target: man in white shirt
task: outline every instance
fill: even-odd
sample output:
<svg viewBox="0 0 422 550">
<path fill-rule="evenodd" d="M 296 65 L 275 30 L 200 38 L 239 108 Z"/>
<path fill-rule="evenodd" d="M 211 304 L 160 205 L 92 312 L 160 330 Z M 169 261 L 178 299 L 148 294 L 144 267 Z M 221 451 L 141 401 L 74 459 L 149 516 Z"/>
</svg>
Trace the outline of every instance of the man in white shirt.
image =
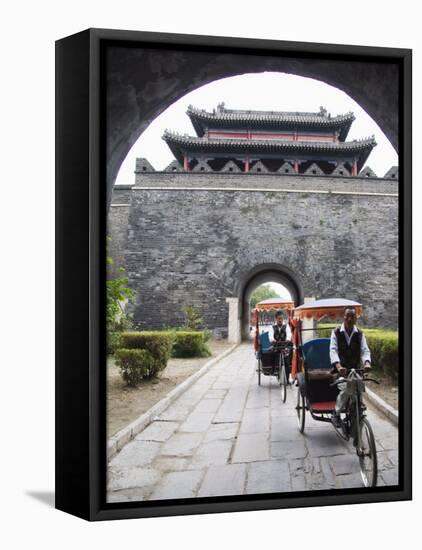
<svg viewBox="0 0 422 550">
<path fill-rule="evenodd" d="M 282 310 L 278 310 L 275 315 L 275 324 L 268 328 L 268 333 L 270 342 L 272 346 L 276 346 L 277 343 L 282 342 L 291 342 L 291 330 L 288 324 L 285 322 Z M 291 352 L 285 357 L 286 361 L 286 371 L 287 379 L 289 382 L 290 369 L 290 365 L 291 361 L 290 358 Z M 279 352 L 274 352 L 273 357 L 273 364 L 278 364 Z"/>
<path fill-rule="evenodd" d="M 283 312 L 281 310 L 276 312 L 275 317 L 275 325 L 268 328 L 268 333 L 270 342 L 273 346 L 277 341 L 291 341 L 291 330 L 289 326 L 285 321 L 283 316 Z"/>
<path fill-rule="evenodd" d="M 341 376 L 346 376 L 351 369 L 359 369 L 363 363 L 365 369 L 371 369 L 371 355 L 366 340 L 365 335 L 356 326 L 356 312 L 354 308 L 346 308 L 344 314 L 344 320 L 342 326 L 332 331 L 330 343 L 330 359 L 334 372 L 336 372 Z M 336 413 L 333 417 L 333 421 L 337 427 L 340 427 L 340 415 L 347 401 L 347 396 L 344 389 L 339 393 L 336 402 Z"/>
</svg>

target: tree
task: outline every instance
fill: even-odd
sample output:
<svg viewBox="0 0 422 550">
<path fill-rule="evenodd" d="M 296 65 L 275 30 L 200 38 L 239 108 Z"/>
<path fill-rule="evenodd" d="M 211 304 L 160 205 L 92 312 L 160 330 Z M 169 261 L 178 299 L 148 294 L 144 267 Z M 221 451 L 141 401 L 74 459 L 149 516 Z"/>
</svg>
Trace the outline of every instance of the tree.
<svg viewBox="0 0 422 550">
<path fill-rule="evenodd" d="M 267 299 L 274 298 L 279 298 L 281 297 L 279 293 L 271 288 L 267 283 L 266 285 L 262 285 L 255 289 L 251 296 L 250 301 L 250 306 L 252 310 L 255 307 L 257 303 Z"/>
<path fill-rule="evenodd" d="M 106 282 L 106 316 L 107 330 L 112 332 L 126 329 L 130 324 L 130 320 L 125 312 L 124 313 L 123 304 L 127 301 L 132 300 L 134 296 L 134 291 L 127 286 L 128 282 L 128 278 L 124 276 L 109 276 Z M 108 267 L 109 266 L 113 265 L 113 259 L 107 254 L 106 262 Z M 121 267 L 116 270 L 117 272 L 122 274 L 126 271 Z M 111 241 L 110 237 L 107 237 L 107 244 Z"/>
<path fill-rule="evenodd" d="M 186 329 L 190 330 L 195 331 L 199 330 L 203 322 L 199 309 L 195 306 L 186 306 L 183 310 L 185 317 L 185 325 Z"/>
</svg>

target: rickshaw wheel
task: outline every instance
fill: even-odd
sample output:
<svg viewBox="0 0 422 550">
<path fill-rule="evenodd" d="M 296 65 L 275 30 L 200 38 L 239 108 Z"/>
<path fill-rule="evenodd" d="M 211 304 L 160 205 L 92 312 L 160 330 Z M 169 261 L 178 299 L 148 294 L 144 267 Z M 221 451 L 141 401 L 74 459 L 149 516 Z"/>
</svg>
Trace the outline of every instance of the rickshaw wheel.
<svg viewBox="0 0 422 550">
<path fill-rule="evenodd" d="M 279 375 L 279 383 L 281 388 L 281 392 L 282 402 L 284 403 L 286 402 L 287 392 L 287 379 L 286 372 L 284 364 L 283 364 L 281 368 L 281 371 Z"/>
<path fill-rule="evenodd" d="M 298 385 L 297 392 L 297 403 L 296 408 L 298 420 L 299 429 L 300 433 L 304 433 L 305 423 L 305 416 L 306 412 L 305 403 L 305 399 L 303 395 L 302 396 L 300 388 Z"/>
<path fill-rule="evenodd" d="M 367 418 L 362 418 L 359 425 L 361 438 L 363 455 L 359 453 L 359 461 L 362 480 L 365 487 L 375 487 L 377 483 L 378 470 L 376 448 L 375 440 L 372 428 Z"/>
</svg>

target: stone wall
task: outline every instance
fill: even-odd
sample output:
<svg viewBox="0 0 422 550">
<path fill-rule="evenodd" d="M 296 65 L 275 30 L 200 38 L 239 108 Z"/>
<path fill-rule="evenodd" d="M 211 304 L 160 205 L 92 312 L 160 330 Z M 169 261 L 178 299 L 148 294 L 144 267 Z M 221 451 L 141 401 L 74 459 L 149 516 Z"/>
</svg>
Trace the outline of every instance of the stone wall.
<svg viewBox="0 0 422 550">
<path fill-rule="evenodd" d="M 107 245 L 108 253 L 113 260 L 113 264 L 107 268 L 111 276 L 117 276 L 119 267 L 126 267 L 125 254 L 127 243 L 127 229 L 132 193 L 132 187 L 120 186 L 113 195 L 113 207 L 109 213 L 107 224 L 107 234 L 110 238 Z"/>
<path fill-rule="evenodd" d="M 152 328 L 182 325 L 184 318 L 182 310 L 185 305 L 196 305 L 201 309 L 208 328 L 227 327 L 229 310 L 225 298 L 236 296 L 240 299 L 250 273 L 261 265 L 272 263 L 285 266 L 294 273 L 302 288 L 304 296 L 323 298 L 338 296 L 361 301 L 365 311 L 365 324 L 396 327 L 398 308 L 398 181 L 373 178 L 327 177 L 281 175 L 168 173 L 156 173 L 140 176 L 131 191 L 115 189 L 111 205 L 117 205 L 130 200 L 130 208 L 111 206 L 109 218 L 109 231 L 112 236 L 116 256 L 126 267 L 131 285 L 136 291 L 136 303 L 132 306 L 135 318 L 142 326 Z"/>
</svg>

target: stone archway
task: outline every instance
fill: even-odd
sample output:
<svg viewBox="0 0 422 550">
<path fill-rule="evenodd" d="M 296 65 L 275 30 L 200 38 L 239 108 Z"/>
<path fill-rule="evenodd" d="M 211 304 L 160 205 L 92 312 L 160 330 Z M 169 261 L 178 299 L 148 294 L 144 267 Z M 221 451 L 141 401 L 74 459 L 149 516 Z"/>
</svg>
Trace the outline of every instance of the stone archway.
<svg viewBox="0 0 422 550">
<path fill-rule="evenodd" d="M 269 282 L 280 283 L 287 289 L 296 305 L 303 303 L 304 299 L 302 286 L 299 277 L 288 267 L 280 264 L 272 263 L 258 265 L 248 273 L 244 279 L 239 285 L 239 308 L 238 321 L 240 325 L 240 334 L 242 339 L 247 339 L 249 334 L 249 320 L 250 313 L 249 308 L 250 298 L 253 291 L 261 285 Z"/>
<path fill-rule="evenodd" d="M 398 64 L 388 60 L 373 62 L 353 59 L 346 62 L 337 58 L 327 59 L 313 59 L 294 54 L 290 57 L 274 57 L 255 54 L 235 56 L 231 53 L 217 53 L 204 48 L 193 52 L 177 46 L 166 49 L 165 45 L 159 49 L 138 48 L 115 45 L 108 47 L 106 55 L 107 75 L 107 195 L 109 205 L 114 184 L 119 169 L 128 152 L 141 134 L 155 118 L 173 103 L 189 92 L 213 81 L 232 76 L 248 73 L 258 73 L 267 71 L 288 73 L 320 80 L 343 91 L 356 101 L 380 127 L 397 151 L 398 147 L 398 110 L 399 70 Z"/>
</svg>

